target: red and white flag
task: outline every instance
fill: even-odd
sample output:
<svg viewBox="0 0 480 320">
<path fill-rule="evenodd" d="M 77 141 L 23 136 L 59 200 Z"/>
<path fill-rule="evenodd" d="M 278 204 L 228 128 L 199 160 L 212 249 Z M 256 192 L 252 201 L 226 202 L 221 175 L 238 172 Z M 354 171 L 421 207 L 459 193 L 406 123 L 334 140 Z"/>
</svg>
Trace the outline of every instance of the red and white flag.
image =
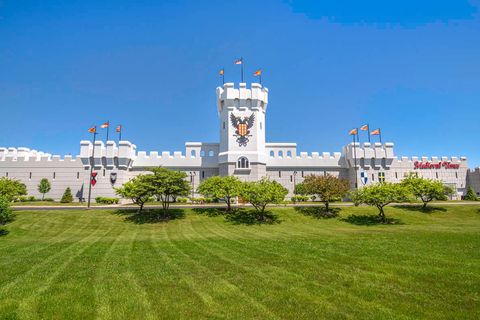
<svg viewBox="0 0 480 320">
<path fill-rule="evenodd" d="M 108 128 L 109 126 L 109 121 L 108 121 L 104 123 L 100 126 L 103 130 L 103 128 Z"/>
<path fill-rule="evenodd" d="M 239 58 L 240 59 L 236 59 L 234 62 L 235 65 L 241 65 L 243 62 L 243 58 Z"/>
</svg>

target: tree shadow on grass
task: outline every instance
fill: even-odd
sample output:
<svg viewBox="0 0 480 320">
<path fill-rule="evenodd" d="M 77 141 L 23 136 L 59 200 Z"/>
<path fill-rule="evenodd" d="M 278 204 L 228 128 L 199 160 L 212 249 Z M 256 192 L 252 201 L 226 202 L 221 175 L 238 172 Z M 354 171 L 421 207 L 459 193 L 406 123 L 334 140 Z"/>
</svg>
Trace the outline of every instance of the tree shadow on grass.
<svg viewBox="0 0 480 320">
<path fill-rule="evenodd" d="M 394 207 L 403 209 L 409 211 L 424 213 L 429 214 L 436 212 L 446 212 L 447 210 L 446 208 L 442 207 L 432 206 L 428 206 L 425 208 L 423 208 L 423 205 L 395 205 Z"/>
<path fill-rule="evenodd" d="M 294 210 L 306 216 L 309 216 L 314 217 L 318 219 L 326 219 L 333 218 L 337 217 L 341 209 L 336 207 L 334 208 L 329 208 L 329 211 L 326 211 L 325 207 L 294 207 Z"/>
<path fill-rule="evenodd" d="M 224 215 L 229 213 L 226 210 L 226 208 L 193 208 L 192 211 L 196 213 L 201 215 L 205 215 L 209 217 L 214 217 Z"/>
<path fill-rule="evenodd" d="M 167 222 L 172 220 L 181 219 L 185 218 L 185 209 L 169 209 L 165 215 L 163 209 L 145 209 L 139 213 L 135 211 L 129 210 L 116 210 L 115 214 L 127 216 L 125 218 L 125 222 L 131 222 L 136 224 L 157 223 Z"/>
<path fill-rule="evenodd" d="M 4 236 L 8 234 L 10 232 L 8 230 L 4 229 L 0 229 L 0 236 Z"/>
<path fill-rule="evenodd" d="M 239 209 L 225 215 L 225 220 L 234 224 L 238 225 L 242 224 L 247 225 L 278 224 L 281 222 L 277 215 L 266 210 L 263 214 L 263 219 L 260 215 L 256 210 Z"/>
<path fill-rule="evenodd" d="M 393 218 L 386 217 L 386 222 L 382 222 L 379 216 L 377 215 L 350 215 L 350 216 L 340 219 L 340 220 L 351 224 L 358 225 L 368 226 L 372 225 L 376 225 L 391 224 L 400 225 L 404 224 L 401 220 Z"/>
</svg>

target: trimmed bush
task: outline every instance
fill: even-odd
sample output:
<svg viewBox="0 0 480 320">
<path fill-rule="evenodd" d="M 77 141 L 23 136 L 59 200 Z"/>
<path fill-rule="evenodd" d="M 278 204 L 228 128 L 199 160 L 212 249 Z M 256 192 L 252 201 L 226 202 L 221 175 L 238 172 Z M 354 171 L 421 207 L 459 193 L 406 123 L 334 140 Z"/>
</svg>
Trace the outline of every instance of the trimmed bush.
<svg viewBox="0 0 480 320">
<path fill-rule="evenodd" d="M 177 202 L 182 203 L 186 203 L 188 200 L 188 198 L 177 198 Z"/>
<path fill-rule="evenodd" d="M 56 201 L 52 198 L 45 198 L 41 201 L 52 202 Z"/>
<path fill-rule="evenodd" d="M 68 187 L 67 187 L 60 201 L 62 203 L 72 203 L 73 201 L 73 196 L 70 188 Z"/>
<path fill-rule="evenodd" d="M 96 203 L 105 204 L 118 204 L 119 200 L 118 198 L 102 197 L 96 197 L 95 199 Z"/>
<path fill-rule="evenodd" d="M 14 217 L 14 215 L 9 203 L 6 199 L 0 197 L 0 225 L 4 225 L 9 222 L 13 221 Z"/>
<path fill-rule="evenodd" d="M 309 196 L 295 195 L 297 196 L 292 196 L 290 200 L 295 203 L 300 202 L 305 202 L 310 200 L 310 197 Z"/>
<path fill-rule="evenodd" d="M 467 192 L 464 198 L 464 200 L 471 201 L 478 201 L 478 199 L 472 187 L 468 187 Z"/>
</svg>

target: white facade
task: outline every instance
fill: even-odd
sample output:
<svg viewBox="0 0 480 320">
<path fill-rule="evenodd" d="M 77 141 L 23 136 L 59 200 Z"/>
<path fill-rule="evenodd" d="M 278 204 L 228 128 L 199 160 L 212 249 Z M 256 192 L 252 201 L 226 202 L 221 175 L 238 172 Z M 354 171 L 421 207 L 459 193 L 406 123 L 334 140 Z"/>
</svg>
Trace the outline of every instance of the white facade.
<svg viewBox="0 0 480 320">
<path fill-rule="evenodd" d="M 281 183 L 288 188 L 292 196 L 295 183 L 300 183 L 307 174 L 329 174 L 349 179 L 353 187 L 377 182 L 381 180 L 398 182 L 411 172 L 416 172 L 420 176 L 439 180 L 454 187 L 457 191 L 453 198 L 460 198 L 466 191 L 467 186 L 472 186 L 476 192 L 480 192 L 480 169 L 468 170 L 467 159 L 463 157 L 410 157 L 395 157 L 393 143 L 378 143 L 350 144 L 344 147 L 341 152 L 310 152 L 297 152 L 296 143 L 267 143 L 265 139 L 266 117 L 269 90 L 256 83 L 252 83 L 250 88 L 243 82 L 236 89 L 233 83 L 227 83 L 216 89 L 220 136 L 219 143 L 189 142 L 185 143 L 185 152 L 151 152 L 137 151 L 135 145 L 128 141 L 109 141 L 105 144 L 99 140 L 95 144 L 95 158 L 92 159 L 93 144 L 89 141 L 80 141 L 80 155 L 74 158 L 70 156 L 61 157 L 25 148 L 0 148 L 0 177 L 4 176 L 21 180 L 27 185 L 29 195 L 41 197 L 36 188 L 42 178 L 48 178 L 52 184 L 52 189 L 45 197 L 60 199 L 66 187 L 70 187 L 76 199 L 86 198 L 88 190 L 90 165 L 94 164 L 94 170 L 97 174 L 97 184 L 92 189 L 92 198 L 98 196 L 115 197 L 114 189 L 138 174 L 151 168 L 160 166 L 187 172 L 190 181 L 195 188 L 202 180 L 215 175 L 234 175 L 243 180 L 257 180 L 266 176 Z"/>
</svg>

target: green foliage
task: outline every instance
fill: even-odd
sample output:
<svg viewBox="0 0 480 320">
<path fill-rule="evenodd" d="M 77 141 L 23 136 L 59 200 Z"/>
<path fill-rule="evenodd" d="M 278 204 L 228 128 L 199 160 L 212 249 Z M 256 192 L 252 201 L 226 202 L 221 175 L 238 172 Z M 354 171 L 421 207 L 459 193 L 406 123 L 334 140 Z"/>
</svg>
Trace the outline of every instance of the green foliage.
<svg viewBox="0 0 480 320">
<path fill-rule="evenodd" d="M 295 203 L 300 202 L 305 202 L 309 200 L 310 198 L 309 196 L 295 195 L 297 196 L 292 196 L 290 199 L 291 201 Z"/>
<path fill-rule="evenodd" d="M 153 195 L 153 189 L 151 183 L 150 175 L 146 175 L 140 174 L 134 178 L 129 181 L 125 183 L 119 188 L 115 188 L 116 194 L 123 198 L 132 200 L 131 201 L 135 204 L 139 206 L 138 212 L 142 212 L 145 203 L 151 199 Z"/>
<path fill-rule="evenodd" d="M 62 203 L 69 203 L 73 202 L 73 196 L 70 187 L 67 187 L 60 201 Z"/>
<path fill-rule="evenodd" d="M 42 200 L 44 200 L 45 194 L 49 192 L 51 189 L 51 185 L 48 179 L 46 178 L 42 178 L 38 186 L 38 190 L 42 195 Z"/>
<path fill-rule="evenodd" d="M 448 200 L 447 196 L 453 193 L 453 190 L 449 187 L 445 186 L 441 181 L 429 179 L 418 177 L 415 175 L 411 174 L 400 183 L 407 188 L 415 198 L 421 200 L 423 203 L 423 208 L 426 208 L 427 204 L 433 200 Z"/>
<path fill-rule="evenodd" d="M 118 204 L 119 200 L 118 198 L 104 197 L 96 197 L 95 199 L 96 203 L 107 204 Z"/>
<path fill-rule="evenodd" d="M 259 214 L 259 219 L 264 221 L 265 217 L 264 212 L 267 205 L 270 204 L 276 204 L 280 203 L 284 201 L 285 197 L 288 193 L 288 190 L 279 183 L 275 181 L 270 180 L 264 177 L 261 181 L 245 182 L 243 183 L 243 187 L 241 192 L 241 196 L 247 201 L 252 204 Z"/>
<path fill-rule="evenodd" d="M 385 223 L 386 219 L 384 211 L 385 206 L 393 202 L 404 202 L 410 200 L 410 190 L 404 184 L 384 182 L 375 184 L 368 185 L 352 193 L 352 199 L 356 205 L 363 203 L 364 204 L 377 207 L 379 211 L 379 216 L 382 222 Z"/>
<path fill-rule="evenodd" d="M 0 197 L 0 225 L 4 225 L 9 222 L 10 222 L 14 219 L 14 215 L 12 209 L 11 209 L 9 201 L 4 198 Z"/>
<path fill-rule="evenodd" d="M 43 201 L 52 202 L 56 201 L 52 198 L 44 198 Z"/>
<path fill-rule="evenodd" d="M 304 178 L 303 184 L 303 191 L 305 194 L 314 195 L 318 198 L 318 200 L 325 204 L 325 208 L 328 213 L 329 210 L 329 203 L 331 202 L 340 200 L 341 198 L 345 196 L 349 189 L 349 182 L 344 179 L 335 177 L 331 175 L 309 175 Z"/>
<path fill-rule="evenodd" d="M 190 199 L 192 203 L 197 204 L 202 204 L 215 202 L 213 198 L 208 198 L 198 197 L 196 198 L 192 198 Z"/>
<path fill-rule="evenodd" d="M 0 197 L 1 197 L 10 202 L 14 201 L 20 196 L 25 195 L 27 194 L 26 185 L 17 180 L 4 177 L 0 179 Z"/>
<path fill-rule="evenodd" d="M 199 193 L 205 196 L 211 197 L 223 200 L 227 205 L 227 210 L 231 211 L 232 198 L 238 197 L 240 195 L 242 188 L 242 182 L 237 178 L 233 176 L 213 176 L 203 181 L 202 181 L 198 189 Z"/>
<path fill-rule="evenodd" d="M 15 199 L 15 202 L 29 202 L 40 201 L 37 199 L 33 196 L 20 196 Z"/>
<path fill-rule="evenodd" d="M 175 171 L 160 167 L 161 168 L 155 168 L 151 170 L 153 174 L 147 176 L 154 196 L 161 201 L 164 213 L 165 216 L 169 207 L 170 203 L 174 197 L 183 196 L 187 196 L 191 189 L 189 182 L 186 180 L 187 176 L 185 172 Z"/>
<path fill-rule="evenodd" d="M 475 193 L 472 187 L 469 186 L 467 190 L 467 192 L 464 198 L 464 200 L 471 201 L 478 201 L 478 198 Z"/>
<path fill-rule="evenodd" d="M 303 183 L 298 183 L 295 185 L 294 194 L 297 195 L 307 195 L 307 192 L 305 188 L 305 184 Z"/>
<path fill-rule="evenodd" d="M 188 198 L 183 197 L 179 197 L 178 199 L 177 197 L 177 202 L 182 203 L 187 203 L 188 199 Z"/>
</svg>

